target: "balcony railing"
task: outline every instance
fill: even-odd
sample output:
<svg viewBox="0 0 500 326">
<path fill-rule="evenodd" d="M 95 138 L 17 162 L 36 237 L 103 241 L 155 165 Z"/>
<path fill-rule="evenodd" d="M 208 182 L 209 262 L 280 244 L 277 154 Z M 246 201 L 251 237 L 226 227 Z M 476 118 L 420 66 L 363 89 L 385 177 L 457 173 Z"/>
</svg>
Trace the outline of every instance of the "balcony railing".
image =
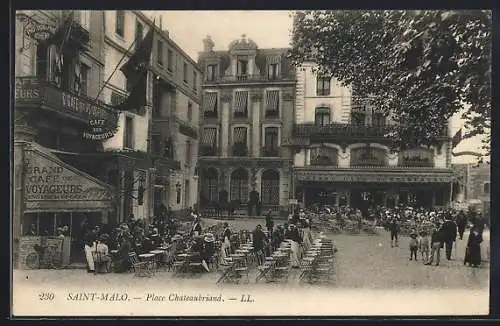
<svg viewBox="0 0 500 326">
<path fill-rule="evenodd" d="M 280 151 L 278 147 L 264 147 L 262 148 L 261 149 L 261 156 L 264 157 L 280 157 Z"/>
<path fill-rule="evenodd" d="M 104 103 L 88 97 L 64 90 L 44 80 L 37 76 L 29 76 L 25 77 L 16 77 L 15 94 L 15 106 L 34 106 L 54 111 L 66 115 L 70 116 L 77 120 L 88 123 L 89 119 L 103 119 L 115 125 L 117 122 L 117 111 L 110 106 Z"/>
<path fill-rule="evenodd" d="M 241 75 L 237 75 L 215 76 L 210 78 L 206 77 L 205 79 L 205 83 L 214 83 L 237 82 L 262 82 L 271 81 L 286 80 L 293 81 L 295 77 L 290 75 L 291 76 L 283 76 L 281 75 L 277 76 L 259 75 L 255 75 L 243 74 Z"/>
<path fill-rule="evenodd" d="M 230 152 L 232 156 L 241 157 L 245 157 L 249 155 L 249 151 L 247 145 L 245 144 L 234 144 L 231 148 Z"/>
<path fill-rule="evenodd" d="M 248 118 L 248 112 L 247 110 L 243 112 L 238 112 L 234 111 L 233 114 L 233 118 Z"/>
<path fill-rule="evenodd" d="M 362 158 L 360 159 L 351 161 L 351 167 L 387 167 L 388 165 L 386 161 L 384 160 L 373 158 Z"/>
<path fill-rule="evenodd" d="M 398 167 L 434 167 L 434 162 L 430 159 L 415 159 L 403 160 L 405 159 L 398 161 Z"/>
<path fill-rule="evenodd" d="M 279 110 L 266 110 L 265 113 L 265 117 L 268 118 L 279 118 Z"/>
<path fill-rule="evenodd" d="M 352 136 L 363 137 L 382 137 L 390 131 L 391 125 L 373 125 L 369 126 L 360 124 L 352 124 L 334 123 L 327 125 L 318 125 L 314 123 L 301 123 L 299 124 L 294 124 L 293 131 L 293 135 L 297 137 L 333 137 L 337 136 L 346 137 Z M 447 136 L 447 127 L 444 125 L 441 134 L 442 138 Z"/>
<path fill-rule="evenodd" d="M 218 156 L 218 149 L 216 146 L 204 145 L 200 145 L 199 150 L 199 155 L 202 156 Z"/>
</svg>

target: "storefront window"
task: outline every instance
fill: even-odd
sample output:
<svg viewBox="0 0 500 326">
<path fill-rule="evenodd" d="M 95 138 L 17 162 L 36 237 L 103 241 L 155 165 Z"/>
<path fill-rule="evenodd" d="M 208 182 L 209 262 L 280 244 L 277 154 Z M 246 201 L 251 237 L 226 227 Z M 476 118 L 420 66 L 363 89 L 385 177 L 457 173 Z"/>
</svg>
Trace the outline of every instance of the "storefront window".
<svg viewBox="0 0 500 326">
<path fill-rule="evenodd" d="M 38 230 L 37 215 L 36 213 L 25 213 L 23 217 L 22 225 L 22 229 L 21 231 L 23 235 L 37 235 L 39 234 Z"/>
<path fill-rule="evenodd" d="M 55 231 L 55 218 L 54 213 L 47 213 L 43 212 L 45 213 L 39 213 L 39 234 L 43 236 L 50 236 L 54 235 Z"/>
</svg>

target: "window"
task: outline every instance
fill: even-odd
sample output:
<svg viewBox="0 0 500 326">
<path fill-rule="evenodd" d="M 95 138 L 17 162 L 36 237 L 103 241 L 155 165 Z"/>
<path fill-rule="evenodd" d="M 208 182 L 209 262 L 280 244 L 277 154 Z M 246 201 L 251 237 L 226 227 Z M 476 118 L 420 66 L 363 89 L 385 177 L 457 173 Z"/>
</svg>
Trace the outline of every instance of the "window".
<svg viewBox="0 0 500 326">
<path fill-rule="evenodd" d="M 151 140 L 151 150 L 152 154 L 159 155 L 161 154 L 161 150 L 162 150 L 161 144 L 160 135 L 152 135 Z"/>
<path fill-rule="evenodd" d="M 330 124 L 330 109 L 327 107 L 320 107 L 315 109 L 315 124 L 319 126 L 325 126 Z"/>
<path fill-rule="evenodd" d="M 268 64 L 268 77 L 270 80 L 274 80 L 278 78 L 278 63 Z"/>
<path fill-rule="evenodd" d="M 84 95 L 88 95 L 88 89 L 89 77 L 90 67 L 86 66 L 88 65 L 81 64 L 80 67 L 80 94 Z"/>
<path fill-rule="evenodd" d="M 204 97 L 203 106 L 204 117 L 207 118 L 217 118 L 217 93 L 215 92 L 207 92 L 209 93 L 205 93 Z"/>
<path fill-rule="evenodd" d="M 117 10 L 116 13 L 116 17 L 115 30 L 116 34 L 122 37 L 124 37 L 125 16 L 125 11 L 121 10 Z"/>
<path fill-rule="evenodd" d="M 245 127 L 236 127 L 235 129 L 234 127 L 233 138 L 233 155 L 236 156 L 246 156 L 248 152 L 247 145 L 247 128 Z"/>
<path fill-rule="evenodd" d="M 143 38 L 143 25 L 138 21 L 136 21 L 135 38 L 135 50 L 137 51 L 140 45 Z"/>
<path fill-rule="evenodd" d="M 385 150 L 380 148 L 370 147 L 362 147 L 360 148 L 356 148 L 351 150 L 351 166 L 362 166 L 366 167 L 377 166 L 387 166 L 387 154 Z"/>
<path fill-rule="evenodd" d="M 126 116 L 125 121 L 125 127 L 124 136 L 125 134 L 124 141 L 124 148 L 133 149 L 133 134 L 134 136 L 133 129 L 133 118 L 128 116 Z"/>
<path fill-rule="evenodd" d="M 183 66 L 183 79 L 184 83 L 188 84 L 188 67 L 187 63 L 184 63 Z"/>
<path fill-rule="evenodd" d="M 235 98 L 233 102 L 234 107 L 233 108 L 233 116 L 236 117 L 244 118 L 248 116 L 248 91 L 238 91 L 236 92 L 235 93 Z"/>
<path fill-rule="evenodd" d="M 213 64 L 214 65 L 208 65 L 207 68 L 207 81 L 212 81 L 216 80 L 216 77 L 217 65 Z"/>
<path fill-rule="evenodd" d="M 322 147 L 324 146 L 317 148 L 313 148 L 311 151 L 310 164 L 313 165 L 337 165 L 337 157 L 338 153 L 337 149 L 328 147 Z"/>
<path fill-rule="evenodd" d="M 197 72 L 195 71 L 193 71 L 193 90 L 196 91 L 197 89 Z"/>
<path fill-rule="evenodd" d="M 48 59 L 48 50 L 47 45 L 43 44 L 44 43 L 39 43 L 37 46 L 36 59 L 36 72 L 37 76 L 41 79 L 47 79 Z"/>
<path fill-rule="evenodd" d="M 248 184 L 249 176 L 247 170 L 241 168 L 234 171 L 231 175 L 230 185 L 231 201 L 236 201 L 242 203 L 246 203 L 248 200 L 249 191 Z"/>
<path fill-rule="evenodd" d="M 213 203 L 218 201 L 218 172 L 215 168 L 210 168 L 203 172 L 202 173 L 202 190 L 201 203 Z"/>
<path fill-rule="evenodd" d="M 173 51 L 170 49 L 168 49 L 167 54 L 168 65 L 167 69 L 171 72 L 173 71 Z"/>
<path fill-rule="evenodd" d="M 191 122 L 193 117 L 192 114 L 193 116 L 193 106 L 191 102 L 188 102 L 187 115 L 188 121 Z"/>
<path fill-rule="evenodd" d="M 90 17 L 91 11 L 89 10 L 80 10 L 80 25 L 88 31 L 90 30 Z"/>
<path fill-rule="evenodd" d="M 374 112 L 372 116 L 372 125 L 374 126 L 381 127 L 385 126 L 385 116 L 380 112 Z"/>
<path fill-rule="evenodd" d="M 279 129 L 276 127 L 266 127 L 264 133 L 264 149 L 263 156 L 268 157 L 274 157 L 279 156 L 278 154 L 279 142 Z"/>
<path fill-rule="evenodd" d="M 116 106 L 124 102 L 126 98 L 122 95 L 114 91 L 112 91 L 111 95 L 111 99 L 110 103 L 112 106 Z"/>
<path fill-rule="evenodd" d="M 267 170 L 262 173 L 262 182 L 261 186 L 262 202 L 263 204 L 274 205 L 279 205 L 280 187 L 279 183 L 280 177 L 279 173 L 274 170 Z"/>
<path fill-rule="evenodd" d="M 351 112 L 351 124 L 365 126 L 366 114 L 364 111 L 359 110 L 355 110 Z"/>
<path fill-rule="evenodd" d="M 317 96 L 325 96 L 330 95 L 330 82 L 331 78 L 329 77 L 318 77 L 317 80 Z"/>
<path fill-rule="evenodd" d="M 484 183 L 483 188 L 483 193 L 488 194 L 490 193 L 490 184 L 491 183 L 488 182 Z"/>
<path fill-rule="evenodd" d="M 163 65 L 163 44 L 161 40 L 158 40 L 157 43 L 157 62 L 159 65 Z"/>
<path fill-rule="evenodd" d="M 267 91 L 266 94 L 266 109 L 265 116 L 268 117 L 279 117 L 279 92 L 278 90 L 274 90 L 272 91 Z"/>
<path fill-rule="evenodd" d="M 237 60 L 237 76 L 239 80 L 246 80 L 248 75 L 248 58 L 239 56 Z"/>
<path fill-rule="evenodd" d="M 216 156 L 217 154 L 217 128 L 213 127 L 205 127 L 203 130 L 200 147 L 200 154 L 203 156 Z"/>
<path fill-rule="evenodd" d="M 191 151 L 192 153 L 191 147 L 191 143 L 192 142 L 188 141 L 186 143 L 186 159 L 185 161 L 187 165 L 190 165 L 191 163 Z"/>
</svg>

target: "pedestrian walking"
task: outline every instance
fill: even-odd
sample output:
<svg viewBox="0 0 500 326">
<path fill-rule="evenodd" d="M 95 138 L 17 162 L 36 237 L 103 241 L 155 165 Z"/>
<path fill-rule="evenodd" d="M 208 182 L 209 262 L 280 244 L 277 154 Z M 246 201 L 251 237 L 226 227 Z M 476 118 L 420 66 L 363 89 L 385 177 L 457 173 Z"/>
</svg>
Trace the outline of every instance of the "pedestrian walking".
<svg viewBox="0 0 500 326">
<path fill-rule="evenodd" d="M 272 235 L 273 231 L 274 223 L 272 216 L 272 211 L 270 208 L 269 210 L 265 217 L 266 223 L 266 227 L 268 231 L 269 235 Z"/>
<path fill-rule="evenodd" d="M 417 262 L 418 245 L 417 234 L 415 231 L 411 231 L 413 232 L 410 235 L 410 242 L 409 246 L 410 252 L 410 256 L 409 260 L 413 260 L 413 257 Z"/>
<path fill-rule="evenodd" d="M 460 240 L 463 240 L 463 236 L 467 223 L 467 218 L 462 210 L 460 212 L 457 217 L 457 221 L 456 222 L 458 230 L 458 234 L 460 238 Z"/>
<path fill-rule="evenodd" d="M 481 231 L 480 227 L 474 226 L 471 230 L 469 236 L 465 254 L 464 265 L 468 264 L 473 267 L 479 267 L 481 263 L 481 249 L 480 245 L 483 240 Z"/>
<path fill-rule="evenodd" d="M 395 247 L 394 246 L 398 247 L 398 235 L 400 231 L 400 226 L 396 218 L 393 218 L 389 226 L 389 230 L 391 235 L 391 247 Z"/>
<path fill-rule="evenodd" d="M 436 226 L 432 232 L 431 237 L 431 251 L 430 260 L 424 265 L 430 265 L 434 262 L 434 257 L 436 257 L 436 266 L 439 266 L 440 260 L 440 252 L 442 245 L 442 230 L 440 227 Z"/>
<path fill-rule="evenodd" d="M 452 252 L 453 244 L 456 240 L 457 234 L 457 225 L 452 219 L 451 221 L 451 217 L 447 214 L 446 219 L 442 228 L 442 239 L 444 243 L 446 255 L 447 260 L 451 260 L 451 256 Z"/>
</svg>

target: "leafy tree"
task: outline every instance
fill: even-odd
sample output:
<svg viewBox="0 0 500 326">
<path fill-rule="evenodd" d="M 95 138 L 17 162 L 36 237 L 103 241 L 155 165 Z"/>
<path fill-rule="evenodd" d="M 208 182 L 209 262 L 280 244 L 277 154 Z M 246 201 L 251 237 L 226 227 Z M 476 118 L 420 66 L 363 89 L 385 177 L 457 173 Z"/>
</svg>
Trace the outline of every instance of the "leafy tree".
<svg viewBox="0 0 500 326">
<path fill-rule="evenodd" d="M 294 13 L 291 59 L 297 66 L 306 61 L 316 61 L 318 73 L 332 75 L 344 85 L 351 85 L 357 97 L 380 110 L 394 122 L 387 135 L 392 139 L 395 147 L 400 148 L 436 144 L 443 129 L 452 115 L 458 112 L 465 112 L 462 117 L 466 122 L 465 138 L 481 134 L 489 134 L 491 123 L 491 15 L 489 11 L 471 10 L 465 11 L 299 11 Z M 489 151 L 490 136 L 488 136 L 483 147 Z"/>
</svg>

